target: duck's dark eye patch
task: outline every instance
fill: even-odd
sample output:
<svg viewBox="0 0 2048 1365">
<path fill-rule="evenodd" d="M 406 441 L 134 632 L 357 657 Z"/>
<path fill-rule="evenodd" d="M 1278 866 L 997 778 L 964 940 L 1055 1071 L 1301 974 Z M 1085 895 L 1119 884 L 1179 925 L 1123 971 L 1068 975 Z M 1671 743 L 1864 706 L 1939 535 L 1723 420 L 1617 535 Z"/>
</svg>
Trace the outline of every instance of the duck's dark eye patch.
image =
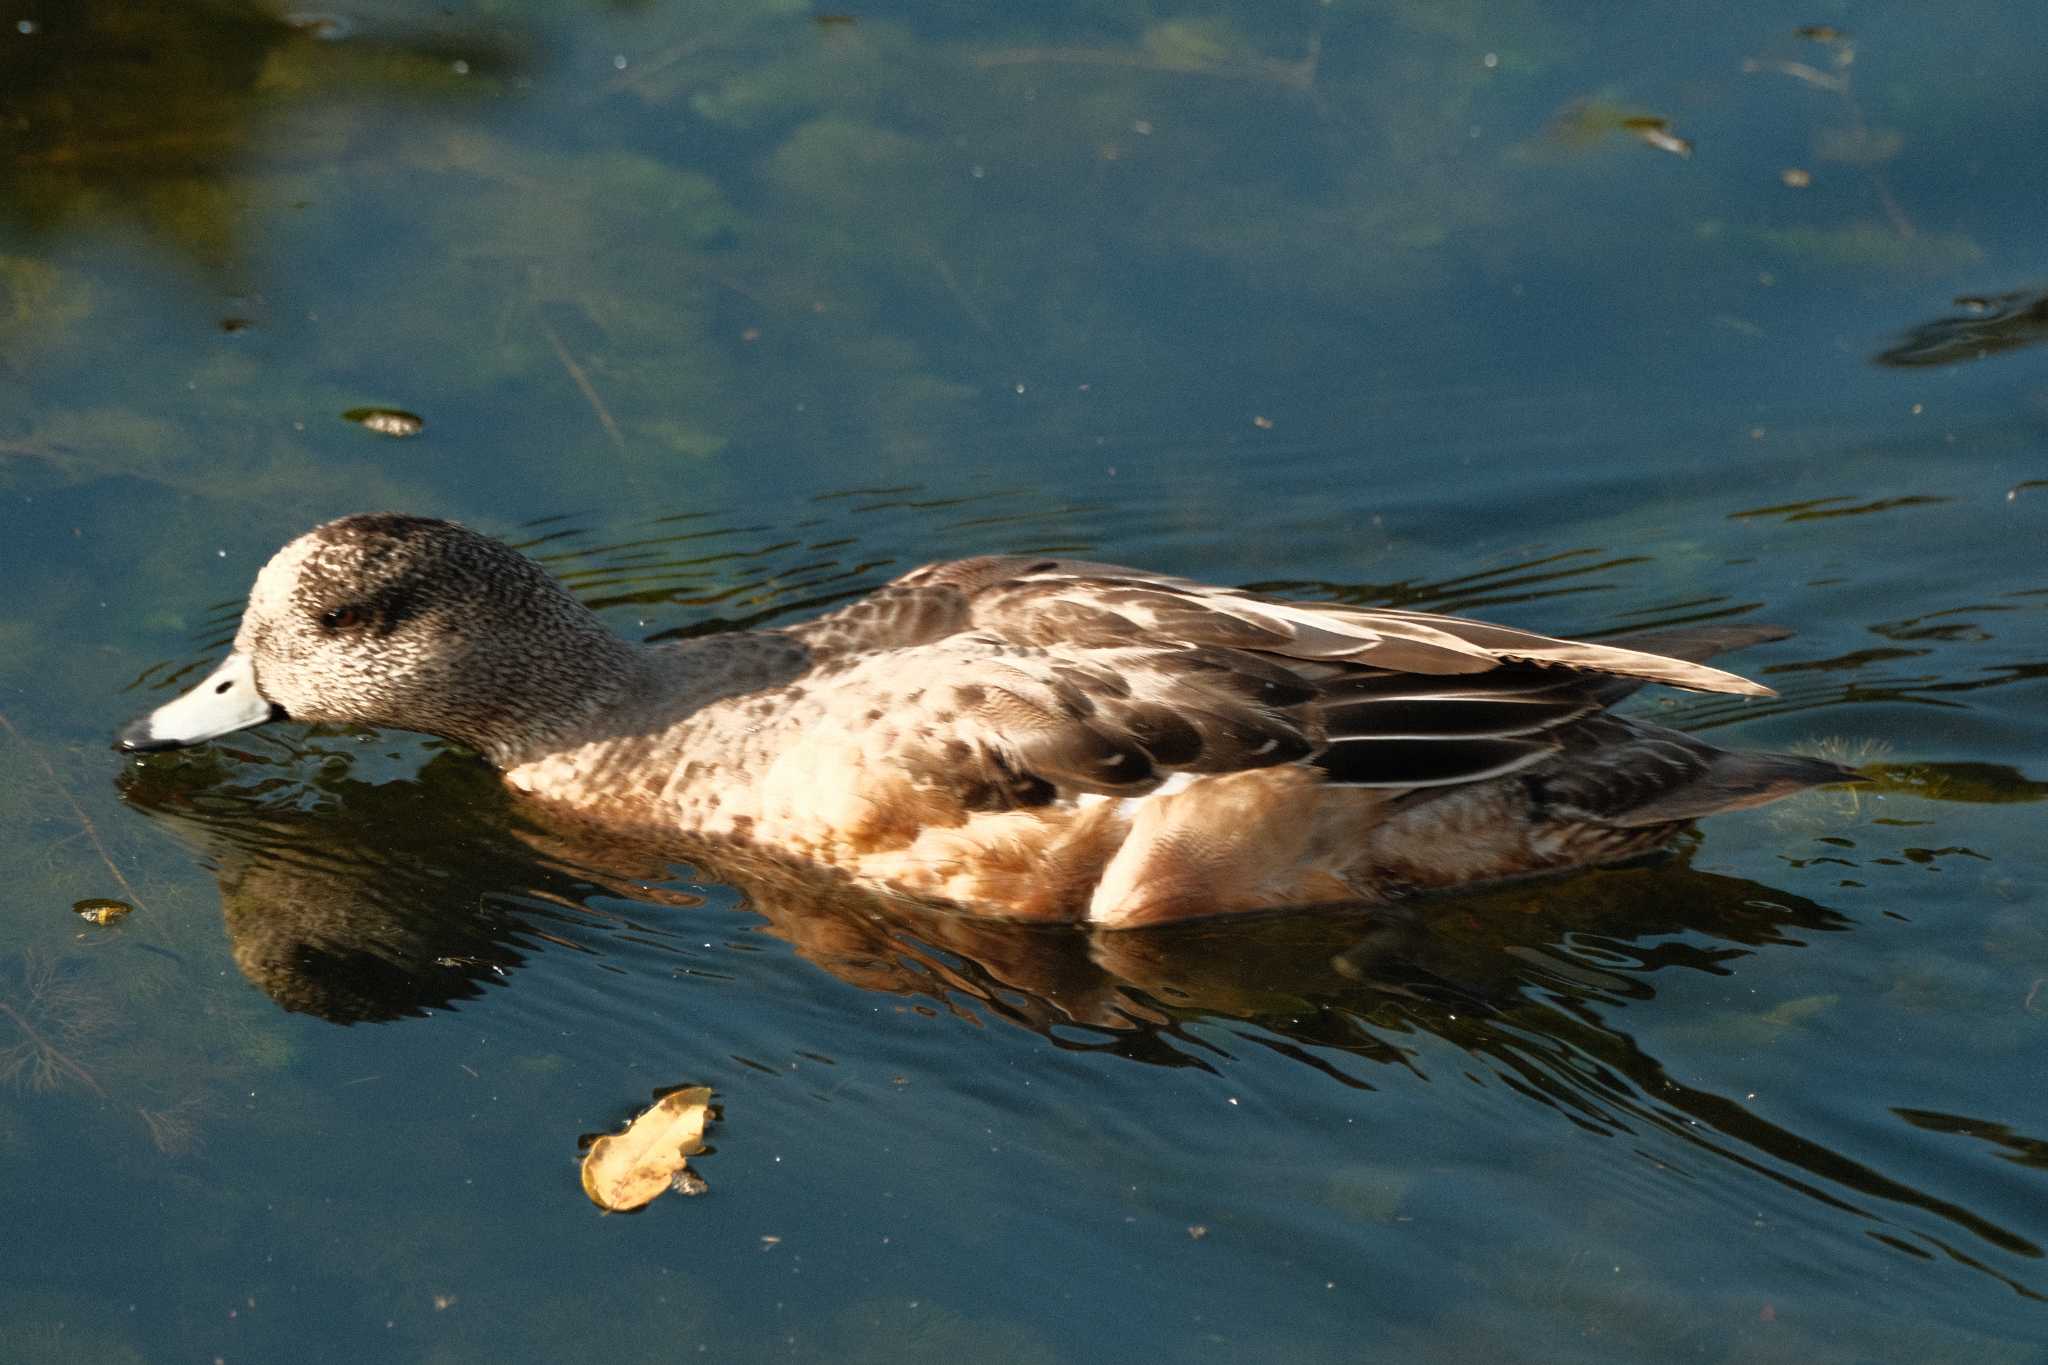
<svg viewBox="0 0 2048 1365">
<path fill-rule="evenodd" d="M 361 609 L 353 606 L 345 606 L 324 611 L 318 619 L 323 628 L 332 631 L 351 629 L 364 623 L 365 615 Z"/>
</svg>

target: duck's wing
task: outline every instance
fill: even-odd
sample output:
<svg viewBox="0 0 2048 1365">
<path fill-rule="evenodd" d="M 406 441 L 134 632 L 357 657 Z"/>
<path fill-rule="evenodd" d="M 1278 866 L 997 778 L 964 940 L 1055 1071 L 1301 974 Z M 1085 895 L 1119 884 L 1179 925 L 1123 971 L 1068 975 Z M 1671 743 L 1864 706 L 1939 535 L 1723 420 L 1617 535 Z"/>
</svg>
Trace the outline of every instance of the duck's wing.
<svg viewBox="0 0 2048 1365">
<path fill-rule="evenodd" d="M 1395 609 L 1303 602 L 1090 561 L 1012 556 L 953 561 L 921 567 L 846 608 L 790 630 L 815 647 L 834 653 L 912 647 L 973 630 L 1019 644 L 1096 649 L 1147 646 L 1244 649 L 1290 661 L 1438 677 L 1480 673 L 1516 663 L 1650 681 L 1703 691 L 1772 696 L 1771 688 L 1696 661 L 1695 654 L 1778 636 L 1771 627 L 1719 627 L 1720 646 L 1696 647 L 1715 631 L 1675 632 L 1655 639 L 1690 642 L 1679 657 L 1629 645 L 1566 640 L 1464 618 Z"/>
<path fill-rule="evenodd" d="M 859 655 L 823 665 L 804 680 L 806 704 L 824 707 L 831 732 L 851 737 L 865 772 L 905 777 L 918 793 L 946 794 L 941 804 L 964 810 L 1014 809 L 1090 795 L 1142 797 L 1174 778 L 1240 773 L 1286 765 L 1312 766 L 1333 784 L 1401 789 L 1459 784 L 1512 773 L 1559 752 L 1574 724 L 1603 712 L 1612 677 L 1506 663 L 1486 673 L 1437 677 L 1284 660 L 1253 650 L 1193 645 L 1110 648 L 1022 643 L 974 631 L 928 645 Z"/>
<path fill-rule="evenodd" d="M 928 565 L 834 615 L 792 630 L 823 657 L 864 658 L 857 674 L 915 680 L 918 700 L 906 711 L 892 758 L 928 784 L 960 786 L 976 804 L 1035 804 L 1076 794 L 1141 795 L 1177 773 L 1200 775 L 1310 762 L 1339 784 L 1407 788 L 1468 782 L 1516 771 L 1559 751 L 1562 732 L 1650 680 L 1698 689 L 1755 694 L 1769 690 L 1694 660 L 1717 649 L 1778 636 L 1768 627 L 1717 627 L 1644 638 L 1672 655 L 1623 644 L 1579 643 L 1452 617 L 1289 601 L 1096 563 L 1013 557 Z"/>
<path fill-rule="evenodd" d="M 972 630 L 1003 632 L 989 607 L 1006 599 L 1003 590 L 1028 584 L 1065 583 L 1078 578 L 1198 587 L 1191 581 L 1105 563 L 1024 556 L 987 556 L 922 565 L 834 612 L 783 628 L 783 632 L 801 640 L 821 657 L 921 646 Z"/>
</svg>

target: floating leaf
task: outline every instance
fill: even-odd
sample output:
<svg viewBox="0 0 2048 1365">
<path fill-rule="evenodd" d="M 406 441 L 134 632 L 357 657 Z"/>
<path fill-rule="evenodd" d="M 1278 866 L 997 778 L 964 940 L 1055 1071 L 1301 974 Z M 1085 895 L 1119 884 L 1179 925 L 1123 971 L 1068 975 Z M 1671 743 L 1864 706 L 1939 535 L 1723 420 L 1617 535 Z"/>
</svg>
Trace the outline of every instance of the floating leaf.
<svg viewBox="0 0 2048 1365">
<path fill-rule="evenodd" d="M 415 414 L 401 410 L 378 408 L 355 408 L 342 413 L 343 417 L 381 435 L 397 438 L 408 437 L 418 434 L 423 427 L 423 419 Z"/>
<path fill-rule="evenodd" d="M 1621 127 L 1650 146 L 1686 158 L 1691 156 L 1693 149 L 1692 143 L 1672 132 L 1668 120 L 1657 116 L 1631 116 L 1621 120 Z"/>
<path fill-rule="evenodd" d="M 582 1166 L 582 1187 L 594 1203 L 610 1212 L 639 1209 L 676 1182 L 686 1192 L 696 1192 L 702 1185 L 685 1180 L 687 1157 L 701 1150 L 712 1091 L 699 1085 L 670 1092 L 637 1117 L 623 1132 L 598 1138 L 587 1151 Z"/>
<path fill-rule="evenodd" d="M 115 922 L 132 912 L 133 906 L 119 900 L 99 898 L 78 900 L 73 907 L 74 912 L 91 923 L 104 926 Z"/>
</svg>

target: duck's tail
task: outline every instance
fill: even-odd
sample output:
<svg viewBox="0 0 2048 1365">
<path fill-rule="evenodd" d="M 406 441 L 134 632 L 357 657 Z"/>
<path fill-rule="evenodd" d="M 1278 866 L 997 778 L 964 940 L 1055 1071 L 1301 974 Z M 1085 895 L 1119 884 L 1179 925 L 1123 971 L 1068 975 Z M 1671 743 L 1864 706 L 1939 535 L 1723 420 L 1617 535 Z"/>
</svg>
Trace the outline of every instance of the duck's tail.
<svg viewBox="0 0 2048 1365">
<path fill-rule="evenodd" d="M 1608 715 L 1592 719 L 1573 730 L 1566 750 L 1528 774 L 1529 792 L 1543 820 L 1624 830 L 1681 824 L 1721 812 L 1762 805 L 1811 787 L 1866 780 L 1860 774 L 1832 761 L 1792 754 L 1722 750 L 1693 736 L 1636 720 Z"/>
<path fill-rule="evenodd" d="M 1620 753 L 1602 753 L 1602 763 L 1668 774 L 1670 781 L 1638 792 L 1635 801 L 1611 803 L 1596 816 L 1602 824 L 1631 828 L 1698 819 L 1711 814 L 1766 804 L 1809 788 L 1869 780 L 1856 771 L 1829 760 L 1785 753 L 1724 751 L 1672 731 L 1639 723 Z M 1790 629 L 1770 624 L 1723 623 L 1646 631 L 1613 638 L 1611 643 L 1697 663 L 1719 654 L 1791 637 Z M 1641 686 L 1640 680 L 1618 677 L 1602 694 L 1609 705 Z"/>
<path fill-rule="evenodd" d="M 1866 781 L 1861 774 L 1832 761 L 1795 754 L 1712 750 L 1703 771 L 1628 808 L 1602 815 L 1602 823 L 1629 828 L 1700 819 L 1713 814 L 1763 805 L 1814 787 Z"/>
</svg>

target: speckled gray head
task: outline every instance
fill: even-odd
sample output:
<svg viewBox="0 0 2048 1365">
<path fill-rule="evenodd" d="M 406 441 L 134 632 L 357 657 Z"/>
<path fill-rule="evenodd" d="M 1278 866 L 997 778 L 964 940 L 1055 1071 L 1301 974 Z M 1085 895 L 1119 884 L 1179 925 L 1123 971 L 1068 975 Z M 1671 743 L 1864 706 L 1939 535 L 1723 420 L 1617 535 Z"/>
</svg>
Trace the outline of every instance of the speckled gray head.
<svg viewBox="0 0 2048 1365">
<path fill-rule="evenodd" d="M 119 737 L 119 747 L 140 752 L 192 744 L 275 719 L 386 725 L 446 736 L 476 747 L 502 762 L 608 701 L 623 681 L 632 647 L 612 634 L 538 565 L 499 542 L 451 522 L 391 514 L 370 514 L 331 521 L 289 542 L 265 565 L 255 581 L 231 654 L 195 688 L 133 722 Z"/>
</svg>

